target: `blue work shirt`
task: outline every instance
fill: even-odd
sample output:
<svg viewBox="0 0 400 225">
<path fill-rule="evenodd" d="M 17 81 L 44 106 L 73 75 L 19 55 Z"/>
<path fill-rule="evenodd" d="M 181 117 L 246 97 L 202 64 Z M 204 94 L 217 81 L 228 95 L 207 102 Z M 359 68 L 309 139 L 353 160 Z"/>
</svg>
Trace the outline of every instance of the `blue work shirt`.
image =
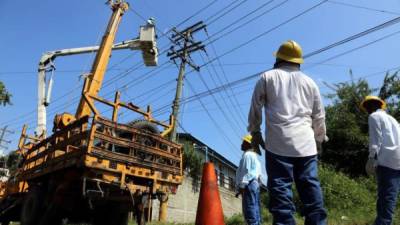
<svg viewBox="0 0 400 225">
<path fill-rule="evenodd" d="M 252 151 L 248 151 L 244 152 L 238 168 L 236 172 L 236 191 L 239 191 L 240 188 L 245 188 L 249 183 L 251 181 L 254 179 L 258 181 L 259 181 L 262 175 L 261 168 L 261 164 L 256 153 Z"/>
</svg>

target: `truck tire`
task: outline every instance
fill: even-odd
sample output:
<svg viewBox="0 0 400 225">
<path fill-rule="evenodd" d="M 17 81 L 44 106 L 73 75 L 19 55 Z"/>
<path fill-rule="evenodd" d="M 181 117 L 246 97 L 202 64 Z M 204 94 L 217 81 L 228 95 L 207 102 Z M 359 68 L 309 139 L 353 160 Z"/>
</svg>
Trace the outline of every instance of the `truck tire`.
<svg viewBox="0 0 400 225">
<path fill-rule="evenodd" d="M 40 219 L 41 212 L 43 207 L 43 192 L 39 186 L 31 186 L 28 192 L 25 196 L 23 202 L 21 212 L 21 225 L 37 225 Z"/>
<path fill-rule="evenodd" d="M 109 203 L 100 207 L 96 209 L 95 208 L 96 212 L 94 215 L 93 221 L 92 225 L 128 225 L 129 213 L 122 205 L 121 203 Z"/>
<path fill-rule="evenodd" d="M 161 133 L 160 132 L 158 128 L 155 124 L 150 122 L 146 120 L 136 120 L 131 122 L 130 121 L 129 125 L 137 129 L 146 131 L 150 133 L 157 134 Z"/>
<path fill-rule="evenodd" d="M 60 225 L 62 224 L 61 209 L 54 204 L 49 204 L 51 205 L 48 205 L 40 221 L 39 225 Z"/>
<path fill-rule="evenodd" d="M 123 225 L 128 225 L 128 217 L 129 219 L 128 213 L 129 215 L 128 211 L 124 212 L 120 212 L 122 211 L 118 212 L 113 215 L 114 221 L 115 222 L 110 224 Z"/>
</svg>

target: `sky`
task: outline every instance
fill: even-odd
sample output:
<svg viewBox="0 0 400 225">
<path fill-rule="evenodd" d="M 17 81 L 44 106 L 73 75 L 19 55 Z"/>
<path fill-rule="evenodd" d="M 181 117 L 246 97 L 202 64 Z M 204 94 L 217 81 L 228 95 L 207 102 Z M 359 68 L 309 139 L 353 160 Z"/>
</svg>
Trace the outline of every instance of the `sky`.
<svg viewBox="0 0 400 225">
<path fill-rule="evenodd" d="M 131 102 L 144 108 L 150 104 L 155 112 L 159 107 L 165 109 L 155 114 L 159 120 L 167 120 L 172 108 L 164 106 L 171 104 L 174 96 L 178 67 L 164 53 L 172 45 L 168 38 L 173 27 L 181 30 L 201 20 L 207 25 L 206 31 L 198 31 L 193 38 L 206 44 L 206 53 L 198 51 L 192 54 L 193 62 L 202 67 L 198 73 L 187 67 L 183 92 L 183 99 L 219 86 L 269 69 L 275 60 L 272 54 L 283 41 L 293 39 L 302 46 L 304 55 L 400 16 L 400 2 L 395 0 L 376 1 L 372 0 L 271 0 L 205 0 L 201 1 L 189 0 L 128 0 L 130 8 L 123 17 L 116 38 L 116 42 L 137 38 L 140 26 L 146 22 L 142 19 L 154 17 L 157 25 L 159 56 L 159 67 L 145 67 L 139 51 L 122 50 L 113 52 L 100 96 L 112 100 L 115 91 L 120 90 L 122 101 Z M 4 153 L 16 149 L 22 126 L 27 123 L 29 133 L 33 134 L 36 124 L 37 86 L 37 72 L 39 59 L 45 51 L 98 45 L 108 22 L 111 11 L 105 0 L 33 1 L 0 0 L 0 6 L 0 78 L 12 95 L 12 105 L 0 108 L 0 128 L 6 126 L 14 133 L 6 133 L 5 140 L 11 141 Z M 302 67 L 304 72 L 317 82 L 323 96 L 332 92 L 324 83 L 333 84 L 350 80 L 349 72 L 350 68 L 355 78 L 366 78 L 372 87 L 379 87 L 386 72 L 400 66 L 398 61 L 400 24 L 395 24 L 383 29 L 308 58 Z M 242 136 L 246 135 L 247 117 L 252 91 L 257 79 L 251 79 L 240 84 L 211 95 L 182 104 L 180 113 L 180 132 L 189 132 L 237 165 L 241 156 L 240 145 Z M 55 114 L 64 112 L 75 113 L 83 84 L 82 75 L 89 71 L 94 58 L 94 53 L 56 58 L 53 90 L 47 116 L 48 130 L 52 130 L 52 122 Z M 122 122 L 137 119 L 138 115 L 125 113 L 120 116 Z M 322 4 L 286 23 L 285 21 L 322 2 Z M 366 44 L 366 46 L 342 55 L 348 51 Z M 324 97 L 324 104 L 330 104 L 329 98 Z"/>
</svg>

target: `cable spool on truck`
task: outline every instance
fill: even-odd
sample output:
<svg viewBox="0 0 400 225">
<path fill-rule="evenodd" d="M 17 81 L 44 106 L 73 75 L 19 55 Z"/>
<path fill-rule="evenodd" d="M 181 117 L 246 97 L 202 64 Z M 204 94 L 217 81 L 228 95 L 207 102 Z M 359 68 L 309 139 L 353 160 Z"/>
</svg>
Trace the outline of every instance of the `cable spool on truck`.
<svg viewBox="0 0 400 225">
<path fill-rule="evenodd" d="M 53 134 L 47 137 L 43 119 L 37 122 L 42 125 L 35 136 L 27 135 L 27 126 L 23 127 L 17 151 L 21 157 L 18 169 L 4 185 L 0 203 L 0 221 L 3 225 L 13 221 L 21 221 L 21 225 L 54 225 L 61 224 L 63 220 L 80 222 L 84 221 L 96 225 L 128 225 L 128 213 L 137 208 L 138 200 L 146 197 L 150 201 L 154 198 L 163 199 L 169 193 L 175 193 L 182 180 L 182 146 L 166 139 L 175 125 L 174 118 L 171 114 L 168 124 L 153 118 L 151 108 L 144 110 L 133 104 L 120 101 L 120 93 L 116 92 L 114 100 L 110 101 L 98 96 L 112 50 L 119 44 L 113 45 L 118 26 L 124 13 L 130 7 L 123 0 L 109 1 L 112 11 L 113 11 L 107 28 L 99 47 L 95 47 L 97 52 L 90 74 L 85 79 L 80 101 L 75 115 L 67 113 L 56 115 L 54 121 Z M 141 28 L 139 38 L 134 41 L 136 48 L 141 50 L 146 65 L 154 66 L 157 62 L 157 54 L 154 23 L 149 23 Z M 122 109 L 140 115 L 143 119 L 127 124 L 118 122 L 118 112 Z M 96 104 L 102 104 L 113 109 L 111 118 L 104 117 L 97 108 Z M 39 89 L 39 113 L 44 102 L 43 90 Z M 47 60 L 41 61 L 43 74 L 47 63 L 54 59 L 55 55 L 50 55 Z M 39 87 L 40 81 L 44 77 L 39 77 Z"/>
</svg>

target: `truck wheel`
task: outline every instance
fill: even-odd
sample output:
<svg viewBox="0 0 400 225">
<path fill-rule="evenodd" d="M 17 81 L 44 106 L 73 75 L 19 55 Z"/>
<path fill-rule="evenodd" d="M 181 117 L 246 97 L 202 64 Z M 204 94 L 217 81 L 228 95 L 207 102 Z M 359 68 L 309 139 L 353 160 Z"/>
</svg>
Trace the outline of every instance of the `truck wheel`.
<svg viewBox="0 0 400 225">
<path fill-rule="evenodd" d="M 115 223 L 111 223 L 109 224 L 122 225 L 128 225 L 128 211 L 124 212 L 119 212 L 113 215 L 113 216 Z M 109 222 L 113 222 L 112 220 Z"/>
<path fill-rule="evenodd" d="M 24 198 L 21 213 L 21 225 L 37 225 L 40 218 L 41 212 L 43 205 L 43 194 L 41 188 L 38 186 L 31 186 L 28 192 Z"/>
<path fill-rule="evenodd" d="M 61 209 L 57 208 L 58 207 L 54 204 L 49 204 L 51 205 L 48 205 L 46 210 L 43 215 L 40 221 L 39 225 L 60 225 L 62 224 Z"/>
<path fill-rule="evenodd" d="M 99 207 L 94 215 L 93 221 L 92 225 L 128 225 L 129 213 L 124 207 L 120 206 L 122 204 L 114 203 L 109 203 L 109 204 Z"/>
<path fill-rule="evenodd" d="M 160 132 L 158 128 L 155 124 L 150 122 L 146 120 L 136 120 L 131 122 L 128 124 L 134 128 L 141 130 L 147 131 L 147 132 L 155 134 L 159 134 Z"/>
</svg>

